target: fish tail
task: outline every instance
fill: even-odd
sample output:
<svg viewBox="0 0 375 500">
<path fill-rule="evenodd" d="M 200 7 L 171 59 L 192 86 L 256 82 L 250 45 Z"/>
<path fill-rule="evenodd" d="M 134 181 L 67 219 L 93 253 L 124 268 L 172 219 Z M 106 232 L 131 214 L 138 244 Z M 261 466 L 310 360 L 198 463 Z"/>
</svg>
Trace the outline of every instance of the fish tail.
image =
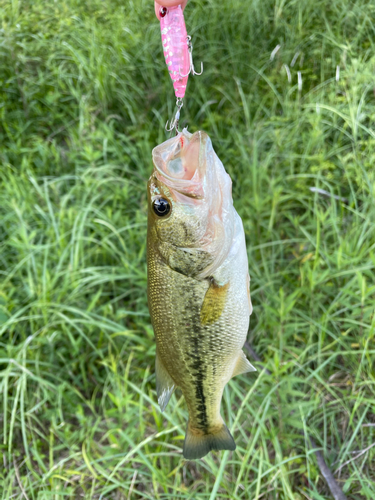
<svg viewBox="0 0 375 500">
<path fill-rule="evenodd" d="M 183 454 L 184 458 L 190 460 L 202 458 L 209 452 L 213 450 L 235 450 L 236 446 L 233 437 L 224 422 L 219 426 L 210 432 L 205 433 L 199 430 L 192 428 L 188 422 L 184 444 L 183 449 Z"/>
</svg>

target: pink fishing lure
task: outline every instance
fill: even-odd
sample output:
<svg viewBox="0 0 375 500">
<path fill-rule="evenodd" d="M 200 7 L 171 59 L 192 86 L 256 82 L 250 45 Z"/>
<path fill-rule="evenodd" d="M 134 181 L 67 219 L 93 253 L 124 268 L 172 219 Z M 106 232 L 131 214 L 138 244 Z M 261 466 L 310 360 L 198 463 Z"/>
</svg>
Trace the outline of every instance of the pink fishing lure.
<svg viewBox="0 0 375 500">
<path fill-rule="evenodd" d="M 167 8 L 163 6 L 160 10 L 160 22 L 162 42 L 165 59 L 173 84 L 176 97 L 182 99 L 185 94 L 188 78 L 191 68 L 191 60 L 189 50 L 189 45 L 190 39 L 187 34 L 182 7 L 180 5 Z"/>
</svg>

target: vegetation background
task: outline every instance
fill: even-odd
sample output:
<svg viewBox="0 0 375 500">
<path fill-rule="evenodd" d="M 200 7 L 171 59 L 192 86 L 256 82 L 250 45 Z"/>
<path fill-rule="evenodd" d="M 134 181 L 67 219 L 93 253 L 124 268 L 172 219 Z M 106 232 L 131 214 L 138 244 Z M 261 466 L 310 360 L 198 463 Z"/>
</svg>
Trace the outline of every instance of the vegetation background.
<svg viewBox="0 0 375 500">
<path fill-rule="evenodd" d="M 155 345 L 146 300 L 146 182 L 152 169 L 151 148 L 165 140 L 164 122 L 172 116 L 175 100 L 161 50 L 160 33 L 151 0 L 1 0 L 0 5 L 0 351 L 1 436 L 0 499 L 180 499 L 319 500 L 331 498 L 307 437 L 314 439 L 349 500 L 375 498 L 375 320 L 374 316 L 375 278 L 374 198 L 375 194 L 375 3 L 364 0 L 204 0 L 191 0 L 185 12 L 188 31 L 193 37 L 196 65 L 204 61 L 204 75 L 190 79 L 182 115 L 190 130 L 205 129 L 232 179 L 234 202 L 246 230 L 254 309 L 248 340 L 269 370 L 237 377 L 228 384 L 221 409 L 238 445 L 236 452 L 212 453 L 196 463 L 182 460 L 181 449 L 188 412 L 181 394 L 175 394 L 165 413 L 161 415 L 156 401 L 154 371 Z M 329 195 L 322 195 L 310 188 L 324 189 Z"/>
</svg>

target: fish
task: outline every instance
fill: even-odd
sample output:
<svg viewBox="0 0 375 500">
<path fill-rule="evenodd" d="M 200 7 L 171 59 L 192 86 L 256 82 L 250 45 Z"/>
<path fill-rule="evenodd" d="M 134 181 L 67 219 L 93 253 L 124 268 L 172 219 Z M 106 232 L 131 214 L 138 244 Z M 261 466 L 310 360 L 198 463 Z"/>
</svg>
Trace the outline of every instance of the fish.
<svg viewBox="0 0 375 500">
<path fill-rule="evenodd" d="M 256 371 L 244 354 L 242 348 L 246 340 L 252 308 L 247 254 L 243 224 L 233 205 L 231 180 L 214 150 L 208 134 L 201 130 L 191 134 L 185 129 L 174 137 L 155 147 L 152 152 L 154 168 L 148 182 L 148 225 L 147 234 L 148 304 L 156 342 L 156 389 L 159 406 L 164 411 L 175 389 L 179 388 L 184 395 L 189 415 L 183 447 L 183 457 L 189 460 L 200 459 L 212 450 L 236 450 L 235 442 L 220 413 L 221 401 L 225 385 L 236 375 Z"/>
</svg>

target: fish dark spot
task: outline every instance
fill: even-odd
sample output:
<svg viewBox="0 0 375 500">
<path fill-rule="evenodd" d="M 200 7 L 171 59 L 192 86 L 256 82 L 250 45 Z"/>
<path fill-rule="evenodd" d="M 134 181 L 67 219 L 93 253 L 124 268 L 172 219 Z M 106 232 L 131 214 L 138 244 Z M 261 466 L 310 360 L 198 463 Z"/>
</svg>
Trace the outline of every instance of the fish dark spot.
<svg viewBox="0 0 375 500">
<path fill-rule="evenodd" d="M 183 223 L 182 226 L 183 229 L 185 234 L 185 238 L 188 239 L 190 234 L 190 232 L 187 224 L 185 223 Z"/>
<path fill-rule="evenodd" d="M 206 402 L 206 398 L 204 392 L 204 388 L 203 383 L 205 376 L 205 366 L 201 358 L 200 354 L 200 350 L 201 346 L 199 334 L 200 334 L 200 328 L 198 324 L 196 324 L 194 330 L 195 336 L 191 338 L 192 342 L 192 346 L 194 349 L 190 356 L 194 359 L 191 366 L 195 373 L 195 393 L 197 401 L 197 419 L 202 429 L 207 429 L 208 425 L 207 411 Z"/>
</svg>

